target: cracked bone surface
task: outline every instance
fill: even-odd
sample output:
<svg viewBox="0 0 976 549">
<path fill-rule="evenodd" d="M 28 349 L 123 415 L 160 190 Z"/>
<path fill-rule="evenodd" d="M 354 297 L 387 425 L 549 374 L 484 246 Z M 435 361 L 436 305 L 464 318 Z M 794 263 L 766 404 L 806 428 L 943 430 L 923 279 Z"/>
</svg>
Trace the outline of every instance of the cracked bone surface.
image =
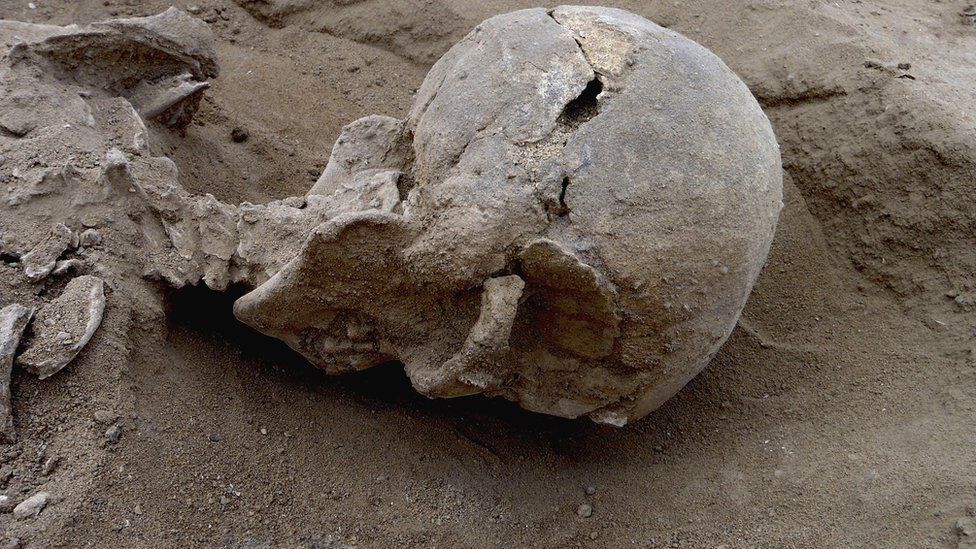
<svg viewBox="0 0 976 549">
<path fill-rule="evenodd" d="M 306 200 L 327 204 L 338 214 L 314 229 L 295 259 L 234 305 L 237 317 L 259 330 L 281 339 L 330 373 L 365 368 L 390 359 L 401 360 L 416 389 L 429 396 L 448 397 L 477 393 L 502 396 L 535 411 L 620 425 L 649 413 L 677 391 L 706 365 L 732 330 L 768 252 L 781 204 L 781 160 L 771 126 L 747 88 L 718 58 L 694 42 L 628 12 L 603 8 L 564 7 L 518 11 L 486 20 L 445 54 L 430 71 L 406 120 L 371 116 L 351 124 L 338 140 L 326 170 Z"/>
<path fill-rule="evenodd" d="M 108 206 L 127 209 L 127 234 L 136 235 L 143 274 L 178 287 L 201 282 L 220 291 L 237 282 L 252 288 L 233 306 L 237 317 L 257 330 L 280 339 L 331 374 L 358 370 L 393 360 L 400 360 L 417 391 L 436 398 L 480 393 L 504 397 L 534 411 L 621 425 L 653 411 L 704 367 L 732 331 L 768 251 L 781 205 L 781 160 L 771 126 L 745 85 L 712 53 L 690 40 L 630 13 L 609 8 L 561 7 L 518 11 L 491 18 L 478 26 L 434 64 L 405 120 L 373 115 L 350 123 L 338 138 L 326 169 L 307 195 L 260 205 L 231 205 L 184 191 L 174 162 L 148 154 L 145 116 L 176 129 L 186 124 L 216 67 L 206 34 L 177 9 L 153 18 L 101 24 L 99 32 L 127 32 L 156 37 L 139 43 L 164 49 L 164 67 L 150 75 L 116 75 L 106 66 L 73 71 L 77 85 L 102 91 L 92 97 L 128 114 L 125 138 L 101 139 L 96 177 L 67 168 L 23 175 L 31 181 L 8 200 L 24 209 L 69 179 L 90 190 L 71 204 L 106 219 Z M 39 47 L 66 30 L 44 27 L 23 50 L 47 60 L 71 59 L 61 49 Z M 31 138 L 30 116 L 0 118 L 7 139 Z M 194 28 L 194 41 L 172 40 L 178 27 Z M 68 114 L 86 120 L 85 100 Z M 47 249 L 38 238 L 20 247 Z"/>
</svg>

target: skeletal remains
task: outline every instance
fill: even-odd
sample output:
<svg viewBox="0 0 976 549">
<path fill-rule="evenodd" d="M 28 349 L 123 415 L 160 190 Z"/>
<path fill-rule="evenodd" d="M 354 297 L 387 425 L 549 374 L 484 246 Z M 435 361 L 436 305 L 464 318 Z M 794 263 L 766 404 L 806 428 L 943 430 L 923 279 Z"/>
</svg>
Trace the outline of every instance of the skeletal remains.
<svg viewBox="0 0 976 549">
<path fill-rule="evenodd" d="M 688 39 L 623 10 L 588 7 L 520 10 L 486 20 L 432 66 L 405 120 L 370 115 L 345 127 L 321 176 L 307 194 L 263 205 L 222 203 L 211 195 L 193 196 L 180 185 L 177 165 L 150 148 L 153 133 L 185 129 L 217 67 L 211 35 L 204 24 L 173 8 L 158 16 L 75 27 L 0 22 L 0 37 L 9 49 L 0 66 L 0 142 L 5 206 L 20 222 L 0 221 L 6 253 L 20 258 L 31 283 L 56 275 L 65 250 L 97 250 L 80 254 L 77 270 L 115 280 L 139 274 L 179 287 L 203 283 L 217 291 L 239 283 L 251 288 L 233 307 L 237 318 L 261 332 L 279 338 L 328 373 L 342 373 L 400 360 L 417 391 L 435 398 L 481 393 L 504 397 L 537 412 L 622 425 L 654 410 L 702 369 L 730 334 L 766 257 L 781 206 L 781 160 L 771 126 L 747 88 L 715 55 Z M 77 293 L 79 311 L 97 310 L 99 291 Z M 80 247 L 76 231 L 98 229 L 99 243 Z"/>
</svg>

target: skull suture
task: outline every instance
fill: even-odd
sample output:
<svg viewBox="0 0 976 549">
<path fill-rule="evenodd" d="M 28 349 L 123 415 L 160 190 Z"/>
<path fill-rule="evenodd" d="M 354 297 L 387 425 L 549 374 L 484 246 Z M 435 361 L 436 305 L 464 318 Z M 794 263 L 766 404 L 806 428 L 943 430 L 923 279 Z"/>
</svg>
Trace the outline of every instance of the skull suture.
<svg viewBox="0 0 976 549">
<path fill-rule="evenodd" d="M 562 7 L 519 11 L 487 19 L 441 58 L 430 71 L 406 120 L 369 116 L 350 125 L 339 139 L 327 168 L 307 197 L 311 205 L 321 196 L 348 197 L 361 212 L 338 215 L 314 230 L 298 256 L 268 281 L 238 301 L 234 311 L 243 322 L 281 339 L 330 373 L 365 368 L 387 360 L 401 360 L 416 389 L 429 396 L 448 397 L 476 393 L 504 396 L 531 410 L 567 417 L 584 416 L 617 425 L 645 415 L 665 401 L 706 365 L 733 328 L 768 252 L 781 204 L 781 162 L 771 126 L 747 88 L 718 58 L 694 42 L 625 11 L 604 8 Z"/>
<path fill-rule="evenodd" d="M 506 397 L 529 410 L 620 425 L 649 413 L 677 391 L 706 365 L 734 327 L 768 251 L 781 205 L 781 161 L 771 126 L 747 88 L 718 58 L 694 42 L 626 11 L 604 8 L 564 7 L 516 11 L 484 21 L 433 65 L 406 120 L 371 115 L 346 126 L 319 181 L 307 195 L 261 205 L 231 205 L 184 191 L 172 161 L 149 154 L 146 118 L 181 129 L 193 114 L 208 77 L 216 74 L 211 35 L 203 24 L 173 9 L 159 16 L 80 27 L 14 27 L 33 36 L 15 48 L 17 65 L 0 75 L 53 100 L 20 107 L 8 93 L 0 99 L 13 105 L 0 121 L 39 120 L 47 125 L 5 148 L 16 159 L 46 155 L 39 165 L 64 167 L 30 175 L 40 182 L 8 199 L 23 218 L 49 224 L 51 208 L 35 196 L 72 205 L 59 211 L 65 227 L 98 226 L 118 233 L 119 250 L 99 258 L 98 272 L 120 278 L 146 256 L 145 274 L 178 286 L 202 282 L 219 291 L 236 281 L 254 288 L 235 303 L 235 314 L 247 325 L 282 340 L 329 373 L 342 373 L 398 359 L 419 392 L 439 398 L 481 393 Z M 136 47 L 159 65 L 91 64 L 93 59 L 125 58 Z M 71 155 L 103 154 L 99 170 L 71 168 Z M 73 45 L 80 42 L 99 56 L 81 55 Z M 80 127 L 87 141 L 72 137 Z"/>
</svg>

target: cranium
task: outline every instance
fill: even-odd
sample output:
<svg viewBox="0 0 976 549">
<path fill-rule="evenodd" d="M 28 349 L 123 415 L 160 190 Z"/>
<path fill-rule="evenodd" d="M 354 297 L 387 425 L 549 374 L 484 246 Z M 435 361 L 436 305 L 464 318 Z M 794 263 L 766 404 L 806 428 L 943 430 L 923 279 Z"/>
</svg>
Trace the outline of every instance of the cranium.
<svg viewBox="0 0 976 549">
<path fill-rule="evenodd" d="M 118 149 L 108 152 L 101 179 L 111 188 L 136 190 L 126 198 L 130 208 L 144 208 L 149 215 L 138 216 L 149 246 L 149 273 L 178 286 L 202 281 L 218 291 L 238 281 L 254 288 L 235 303 L 234 312 L 245 324 L 282 340 L 330 374 L 358 370 L 393 360 L 401 361 L 416 390 L 434 398 L 479 393 L 507 398 L 533 411 L 622 425 L 655 409 L 701 370 L 731 333 L 768 251 L 781 205 L 781 160 L 771 126 L 747 88 L 716 56 L 692 41 L 626 11 L 605 8 L 563 7 L 517 11 L 483 21 L 432 67 L 405 120 L 372 115 L 346 126 L 321 177 L 307 195 L 263 205 L 226 205 L 211 196 L 192 197 L 178 185 L 176 165 L 164 158 L 131 158 Z M 186 123 L 181 104 L 203 88 L 187 88 L 148 113 L 174 108 L 170 121 Z"/>
<path fill-rule="evenodd" d="M 602 8 L 562 7 L 518 11 L 486 20 L 449 51 L 430 71 L 406 120 L 369 116 L 350 125 L 338 140 L 328 166 L 306 199 L 342 203 L 343 213 L 316 227 L 295 259 L 235 305 L 236 316 L 256 329 L 281 339 L 329 372 L 341 372 L 401 360 L 416 389 L 429 396 L 450 397 L 475 393 L 504 396 L 534 411 L 620 424 L 654 410 L 705 366 L 733 328 L 766 256 L 781 205 L 781 163 L 770 125 L 746 87 L 720 60 L 696 43 L 628 12 Z"/>
</svg>

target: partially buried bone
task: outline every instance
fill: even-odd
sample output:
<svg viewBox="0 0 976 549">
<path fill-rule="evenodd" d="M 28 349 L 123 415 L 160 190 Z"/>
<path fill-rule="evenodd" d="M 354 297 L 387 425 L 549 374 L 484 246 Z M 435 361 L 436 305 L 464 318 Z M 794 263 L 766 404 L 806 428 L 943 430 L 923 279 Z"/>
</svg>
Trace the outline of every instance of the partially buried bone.
<svg viewBox="0 0 976 549">
<path fill-rule="evenodd" d="M 101 279 L 88 275 L 73 278 L 67 285 L 61 295 L 40 308 L 32 324 L 32 332 L 24 342 L 25 351 L 16 358 L 17 364 L 42 379 L 49 377 L 64 368 L 85 346 L 90 340 L 101 322 L 105 306 L 104 285 Z"/>
<path fill-rule="evenodd" d="M 67 250 L 72 247 L 77 247 L 77 236 L 65 225 L 60 223 L 55 225 L 45 237 L 26 254 L 21 258 L 26 277 L 32 281 L 38 281 L 49 275 L 56 267 L 58 259 Z"/>
<path fill-rule="evenodd" d="M 490 18 L 450 50 L 430 71 L 406 120 L 369 116 L 348 126 L 339 137 L 326 170 L 299 206 L 224 208 L 207 199 L 181 198 L 168 223 L 175 247 L 192 266 L 178 270 L 222 287 L 231 279 L 258 285 L 234 304 L 237 318 L 265 333 L 280 338 L 321 368 L 334 373 L 360 369 L 393 359 L 401 361 L 417 390 L 429 396 L 450 397 L 478 392 L 506 397 L 531 410 L 621 425 L 656 408 L 706 365 L 733 328 L 768 251 L 781 203 L 781 164 L 777 145 L 766 117 L 741 81 L 711 53 L 682 36 L 622 10 L 562 6 L 552 11 L 525 10 Z M 273 242 L 265 240 L 270 226 L 289 236 Z M 208 238 L 221 243 L 213 252 L 203 244 Z"/>
<path fill-rule="evenodd" d="M 0 309 L 0 442 L 11 443 L 15 441 L 16 437 L 13 422 L 11 403 L 11 376 L 15 354 L 22 335 L 31 317 L 31 311 L 20 304 L 12 304 Z"/>
<path fill-rule="evenodd" d="M 508 398 L 533 411 L 622 425 L 657 408 L 705 366 L 731 332 L 768 252 L 781 202 L 781 161 L 770 124 L 744 84 L 712 53 L 680 35 L 620 9 L 573 7 L 516 11 L 485 20 L 434 64 L 405 120 L 370 115 L 344 128 L 322 175 L 306 196 L 259 205 L 226 205 L 210 195 L 194 196 L 181 187 L 175 163 L 146 155 L 145 116 L 179 127 L 188 121 L 206 78 L 217 73 L 205 40 L 179 42 L 172 31 L 191 24 L 176 10 L 153 18 L 93 25 L 78 41 L 109 48 L 135 41 L 160 53 L 161 67 L 136 71 L 82 63 L 62 36 L 76 31 L 41 29 L 22 55 L 103 97 L 132 120 L 121 145 L 104 138 L 94 197 L 125 210 L 143 244 L 145 274 L 177 287 L 201 283 L 220 291 L 237 282 L 252 289 L 233 306 L 237 317 L 257 330 L 280 339 L 331 374 L 357 370 L 392 360 L 401 361 L 416 390 L 434 398 L 480 393 Z M 66 100 L 68 114 L 83 121 L 85 106 Z"/>
</svg>

